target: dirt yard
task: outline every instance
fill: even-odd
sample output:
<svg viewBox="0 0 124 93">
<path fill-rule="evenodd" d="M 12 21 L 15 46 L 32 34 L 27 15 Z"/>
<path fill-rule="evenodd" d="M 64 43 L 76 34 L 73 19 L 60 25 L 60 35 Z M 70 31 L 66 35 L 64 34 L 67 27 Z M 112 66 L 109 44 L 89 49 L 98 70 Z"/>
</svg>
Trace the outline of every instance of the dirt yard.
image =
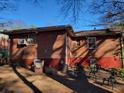
<svg viewBox="0 0 124 93">
<path fill-rule="evenodd" d="M 109 91 L 109 89 L 106 89 L 96 85 L 89 81 L 88 80 L 84 74 L 84 76 L 82 80 L 77 80 L 67 77 L 59 75 L 44 75 L 46 74 L 39 75 L 24 68 L 18 67 L 19 68 L 14 68 L 7 65 L 3 66 L 0 66 L 0 93 L 110 93 L 114 92 L 117 93 L 114 91 Z"/>
</svg>

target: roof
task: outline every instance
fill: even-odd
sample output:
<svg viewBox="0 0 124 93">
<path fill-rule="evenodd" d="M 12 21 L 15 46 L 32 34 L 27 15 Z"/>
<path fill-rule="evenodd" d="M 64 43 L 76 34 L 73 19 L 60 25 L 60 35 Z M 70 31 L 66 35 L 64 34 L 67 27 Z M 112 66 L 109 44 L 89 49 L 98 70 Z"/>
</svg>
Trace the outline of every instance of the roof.
<svg viewBox="0 0 124 93">
<path fill-rule="evenodd" d="M 90 36 L 99 36 L 112 35 L 116 35 L 121 33 L 124 32 L 124 31 L 111 29 L 101 29 L 97 30 L 87 30 L 83 31 L 75 32 L 75 36 L 77 37 Z"/>
<path fill-rule="evenodd" d="M 33 28 L 23 29 L 9 30 L 5 30 L 2 32 L 0 32 L 0 33 L 9 35 L 22 34 L 36 33 L 40 33 L 48 31 L 47 32 L 57 31 L 61 31 L 66 30 L 69 34 L 69 35 L 73 36 L 74 35 L 72 27 L 69 25 L 61 25 L 59 26 L 53 26 L 45 27 Z"/>
<path fill-rule="evenodd" d="M 8 30 L 1 32 L 1 33 L 9 35 L 22 34 L 37 33 L 45 32 L 48 31 L 46 32 L 59 31 L 63 31 L 63 30 L 67 31 L 68 35 L 75 38 L 76 37 L 92 36 L 98 36 L 113 35 L 119 34 L 123 32 L 124 32 L 124 31 L 119 30 L 115 29 L 106 29 L 92 30 L 88 30 L 82 31 L 74 32 L 72 27 L 69 25 L 61 25 L 57 26 L 53 26 L 45 27 L 34 28 L 22 29 L 12 30 Z"/>
</svg>

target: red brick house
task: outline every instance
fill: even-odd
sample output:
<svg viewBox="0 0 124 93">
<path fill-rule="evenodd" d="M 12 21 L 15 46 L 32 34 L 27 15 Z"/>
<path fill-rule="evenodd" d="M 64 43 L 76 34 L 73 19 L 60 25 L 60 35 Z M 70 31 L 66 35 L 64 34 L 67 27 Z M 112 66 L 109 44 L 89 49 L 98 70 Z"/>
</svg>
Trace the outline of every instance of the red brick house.
<svg viewBox="0 0 124 93">
<path fill-rule="evenodd" d="M 24 64 L 30 65 L 32 64 L 34 59 L 37 58 L 45 61 L 45 65 L 52 67 L 58 68 L 58 65 L 61 61 L 66 62 L 67 58 L 66 57 L 66 44 L 67 46 L 66 38 L 67 38 L 69 34 L 69 36 L 73 36 L 72 29 L 70 26 L 55 26 L 51 27 L 45 27 L 33 29 L 24 29 L 8 31 L 4 31 L 3 33 L 9 35 L 10 41 L 10 53 L 9 51 L 10 58 L 10 62 L 19 62 Z"/>
<path fill-rule="evenodd" d="M 9 42 L 7 38 L 2 38 L 4 37 L 0 38 L 0 48 L 8 48 L 9 44 L 8 46 Z"/>
<path fill-rule="evenodd" d="M 122 57 L 123 59 L 123 53 L 122 49 L 123 45 L 123 39 L 122 32 L 117 30 L 104 29 L 102 30 L 97 30 L 85 31 L 75 32 L 75 37 L 73 38 L 69 38 L 69 44 L 68 55 L 70 59 L 70 65 L 72 65 L 76 63 L 81 63 L 83 65 L 89 65 L 90 62 L 94 62 L 94 61 L 101 65 L 101 67 L 106 68 L 118 68 L 122 66 L 123 66 Z"/>
<path fill-rule="evenodd" d="M 5 34 L 9 35 L 10 41 L 10 58 L 11 62 L 19 62 L 31 65 L 34 59 L 38 58 L 45 61 L 45 65 L 52 67 L 59 68 L 59 63 L 63 62 L 68 65 L 73 65 L 77 63 L 81 63 L 83 65 L 88 65 L 90 61 L 95 61 L 103 67 L 106 68 L 117 68 L 121 67 L 123 62 L 122 63 L 121 57 L 122 59 L 122 47 L 123 39 L 122 32 L 123 31 L 106 29 L 102 30 L 85 31 L 75 32 L 74 34 L 72 27 L 70 26 L 54 26 L 50 27 L 46 27 L 27 29 L 23 29 L 8 31 L 2 32 Z"/>
</svg>

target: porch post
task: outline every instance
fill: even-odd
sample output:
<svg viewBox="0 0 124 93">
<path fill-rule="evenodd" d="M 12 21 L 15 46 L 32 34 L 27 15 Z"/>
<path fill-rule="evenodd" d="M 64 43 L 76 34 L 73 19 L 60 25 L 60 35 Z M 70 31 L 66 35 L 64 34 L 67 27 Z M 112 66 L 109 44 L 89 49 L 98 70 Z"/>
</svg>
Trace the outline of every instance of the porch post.
<svg viewBox="0 0 124 93">
<path fill-rule="evenodd" d="M 12 64 L 12 50 L 13 40 L 12 36 L 9 36 L 10 41 L 9 48 L 9 64 Z"/>
</svg>

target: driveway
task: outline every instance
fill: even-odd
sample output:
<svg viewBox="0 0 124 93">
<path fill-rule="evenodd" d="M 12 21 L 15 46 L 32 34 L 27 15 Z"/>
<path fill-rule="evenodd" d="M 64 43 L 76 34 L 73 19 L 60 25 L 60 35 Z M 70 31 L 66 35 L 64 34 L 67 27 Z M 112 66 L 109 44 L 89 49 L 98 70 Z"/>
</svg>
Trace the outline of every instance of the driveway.
<svg viewBox="0 0 124 93">
<path fill-rule="evenodd" d="M 63 76 L 58 74 L 56 75 L 50 75 L 40 74 L 40 75 L 26 69 L 21 67 L 11 67 L 8 65 L 3 65 L 5 66 L 0 66 L 0 93 L 112 93 L 111 91 L 107 90 L 95 85 L 92 83 L 90 83 L 85 75 L 83 75 L 83 79 L 79 80 L 71 79 L 73 78 Z"/>
</svg>

